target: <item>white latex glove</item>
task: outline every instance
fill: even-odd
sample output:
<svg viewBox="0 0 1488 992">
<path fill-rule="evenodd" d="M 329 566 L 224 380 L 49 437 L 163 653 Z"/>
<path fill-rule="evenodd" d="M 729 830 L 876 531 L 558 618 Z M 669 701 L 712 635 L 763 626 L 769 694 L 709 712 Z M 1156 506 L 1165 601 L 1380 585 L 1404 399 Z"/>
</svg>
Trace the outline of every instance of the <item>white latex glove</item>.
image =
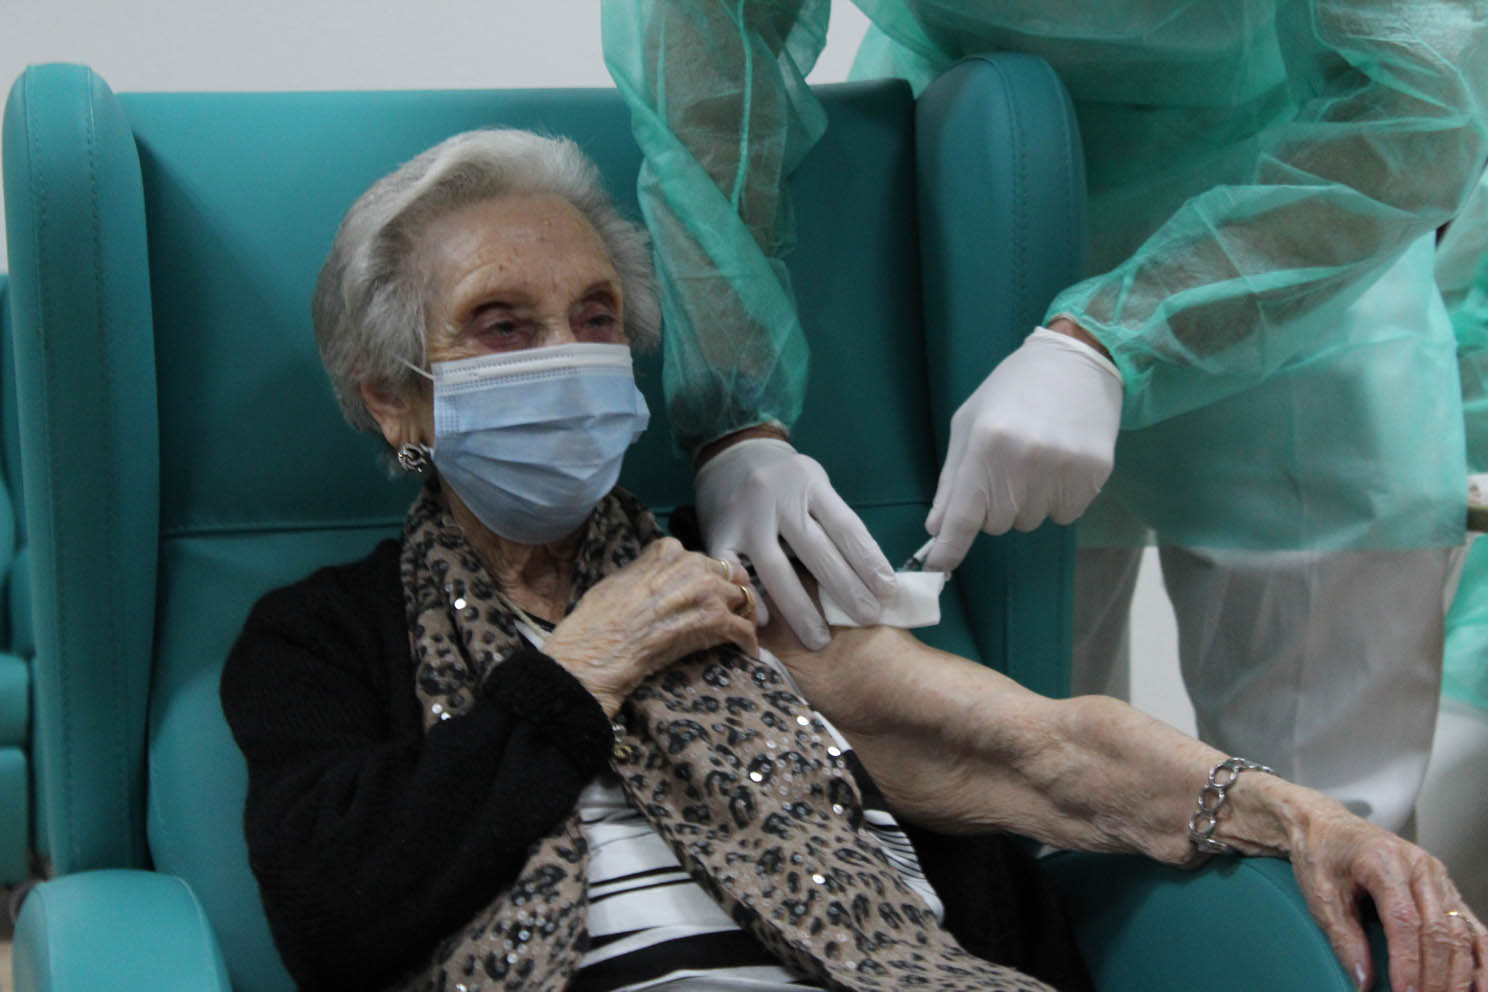
<svg viewBox="0 0 1488 992">
<path fill-rule="evenodd" d="M 1070 336 L 1040 327 L 990 373 L 952 418 L 950 445 L 925 528 L 938 538 L 925 559 L 926 570 L 951 570 L 958 566 L 980 530 L 995 534 L 1012 529 L 1032 530 L 1047 518 L 1065 525 L 1084 513 L 1111 473 L 1123 399 L 1123 381 L 1117 368 L 1094 348 Z"/>
<path fill-rule="evenodd" d="M 760 583 L 802 644 L 815 651 L 825 646 L 829 639 L 828 627 L 797 577 L 780 542 L 784 539 L 804 566 L 852 617 L 865 625 L 877 621 L 881 601 L 894 595 L 894 571 L 861 520 L 834 490 L 820 464 L 779 439 L 755 438 L 737 442 L 706 462 L 695 476 L 699 523 L 707 553 L 742 566 L 741 558 L 748 558 Z M 755 609 L 761 627 L 770 619 L 762 596 Z"/>
</svg>

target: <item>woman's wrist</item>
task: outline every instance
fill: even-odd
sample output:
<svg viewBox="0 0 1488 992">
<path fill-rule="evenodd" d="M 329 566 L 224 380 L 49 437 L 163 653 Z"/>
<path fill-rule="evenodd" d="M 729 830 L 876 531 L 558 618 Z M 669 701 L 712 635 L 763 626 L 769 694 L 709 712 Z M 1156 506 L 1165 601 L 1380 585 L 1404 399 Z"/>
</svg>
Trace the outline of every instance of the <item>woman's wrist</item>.
<svg viewBox="0 0 1488 992">
<path fill-rule="evenodd" d="M 568 670 L 599 706 L 607 719 L 613 720 L 628 696 L 629 691 L 621 691 L 609 686 L 601 687 L 587 681 L 561 659 L 555 659 L 559 665 Z"/>
<path fill-rule="evenodd" d="M 607 717 L 612 720 L 617 716 L 625 698 L 608 694 L 593 693 L 594 697 Z"/>
<path fill-rule="evenodd" d="M 572 626 L 578 612 L 557 624 L 546 640 L 543 651 L 569 673 L 601 707 L 607 719 L 613 720 L 625 701 L 645 675 L 637 658 L 624 652 L 625 645 L 595 634 L 591 626 L 582 625 Z"/>
<path fill-rule="evenodd" d="M 1227 791 L 1225 807 L 1216 819 L 1213 839 L 1234 848 L 1237 853 L 1252 856 L 1290 856 L 1308 831 L 1311 819 L 1328 804 L 1337 805 L 1334 800 L 1274 775 L 1252 771 L 1241 774 Z"/>
<path fill-rule="evenodd" d="M 607 719 L 613 719 L 633 686 L 621 685 L 613 666 L 596 661 L 575 646 L 565 645 L 555 628 L 544 647 L 544 652 L 572 676 L 587 693 L 599 704 Z"/>
</svg>

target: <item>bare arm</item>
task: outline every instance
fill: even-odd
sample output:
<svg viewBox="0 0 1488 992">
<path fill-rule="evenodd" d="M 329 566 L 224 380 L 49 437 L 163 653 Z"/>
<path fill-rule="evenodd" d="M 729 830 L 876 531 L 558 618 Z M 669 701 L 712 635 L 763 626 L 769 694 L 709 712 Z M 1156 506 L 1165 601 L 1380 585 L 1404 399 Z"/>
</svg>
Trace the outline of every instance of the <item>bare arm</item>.
<svg viewBox="0 0 1488 992">
<path fill-rule="evenodd" d="M 1139 852 L 1168 863 L 1183 864 L 1194 857 L 1185 829 L 1207 769 L 1226 756 L 1114 699 L 1096 696 L 1057 701 L 1040 696 L 985 666 L 927 647 L 905 631 L 882 627 L 835 630 L 831 646 L 817 654 L 808 653 L 772 625 L 761 640 L 785 662 L 808 699 L 849 738 L 862 761 L 895 809 L 909 818 L 940 829 L 963 832 L 1007 829 L 1057 846 L 1087 850 Z"/>
<path fill-rule="evenodd" d="M 1208 770 L 1227 756 L 1115 699 L 1094 696 L 1054 701 L 1031 692 L 988 668 L 927 647 L 906 632 L 889 628 L 837 629 L 827 650 L 809 654 L 777 622 L 763 632 L 760 642 L 784 661 L 809 701 L 844 733 L 894 809 L 907 818 L 947 830 L 1010 830 L 1065 848 L 1141 853 L 1166 863 L 1184 865 L 1200 861 L 1188 839 L 1187 825 Z M 1488 932 L 1466 907 L 1439 861 L 1415 846 L 1349 813 L 1341 804 L 1319 793 L 1266 774 L 1245 773 L 1231 790 L 1213 836 L 1243 853 L 1289 856 L 1309 907 L 1363 988 L 1373 969 L 1358 906 L 1364 896 L 1374 899 L 1389 943 L 1392 987 L 1426 989 L 1488 988 Z"/>
</svg>

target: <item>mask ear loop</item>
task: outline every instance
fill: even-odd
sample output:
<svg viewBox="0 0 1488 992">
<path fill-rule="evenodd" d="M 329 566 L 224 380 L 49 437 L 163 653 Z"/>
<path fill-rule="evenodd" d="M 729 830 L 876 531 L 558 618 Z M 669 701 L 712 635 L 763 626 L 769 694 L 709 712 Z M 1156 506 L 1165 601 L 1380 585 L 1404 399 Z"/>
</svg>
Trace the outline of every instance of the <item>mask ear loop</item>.
<svg viewBox="0 0 1488 992">
<path fill-rule="evenodd" d="M 411 371 L 423 377 L 432 383 L 436 381 L 432 373 L 408 361 L 400 356 L 397 360 Z"/>
<path fill-rule="evenodd" d="M 433 448 L 427 444 L 415 443 L 406 443 L 396 450 L 396 458 L 399 465 L 404 471 L 422 474 L 428 471 L 432 463 Z M 434 383 L 434 378 L 432 374 L 400 357 L 399 362 L 415 373 Z"/>
</svg>

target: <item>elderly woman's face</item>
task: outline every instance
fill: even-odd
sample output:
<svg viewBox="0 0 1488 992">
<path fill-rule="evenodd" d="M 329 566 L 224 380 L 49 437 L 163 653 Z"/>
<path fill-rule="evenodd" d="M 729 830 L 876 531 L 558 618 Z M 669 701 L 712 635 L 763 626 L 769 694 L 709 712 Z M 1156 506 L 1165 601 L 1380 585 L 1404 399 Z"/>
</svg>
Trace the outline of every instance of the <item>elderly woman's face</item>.
<svg viewBox="0 0 1488 992">
<path fill-rule="evenodd" d="M 419 246 L 428 280 L 426 295 L 426 361 L 431 364 L 511 351 L 579 342 L 627 345 L 621 281 L 598 234 L 577 209 L 561 197 L 546 194 L 508 196 L 467 205 L 427 224 Z M 411 390 L 387 390 L 371 380 L 360 384 L 361 397 L 394 451 L 406 443 L 431 444 L 435 439 L 432 390 L 421 380 Z"/>
<path fill-rule="evenodd" d="M 597 232 L 574 206 L 559 196 L 519 194 L 469 205 L 434 221 L 424 232 L 423 245 L 431 278 L 427 335 L 427 361 L 452 361 L 486 354 L 578 342 L 627 344 L 623 323 L 623 299 L 620 279 Z"/>
</svg>

